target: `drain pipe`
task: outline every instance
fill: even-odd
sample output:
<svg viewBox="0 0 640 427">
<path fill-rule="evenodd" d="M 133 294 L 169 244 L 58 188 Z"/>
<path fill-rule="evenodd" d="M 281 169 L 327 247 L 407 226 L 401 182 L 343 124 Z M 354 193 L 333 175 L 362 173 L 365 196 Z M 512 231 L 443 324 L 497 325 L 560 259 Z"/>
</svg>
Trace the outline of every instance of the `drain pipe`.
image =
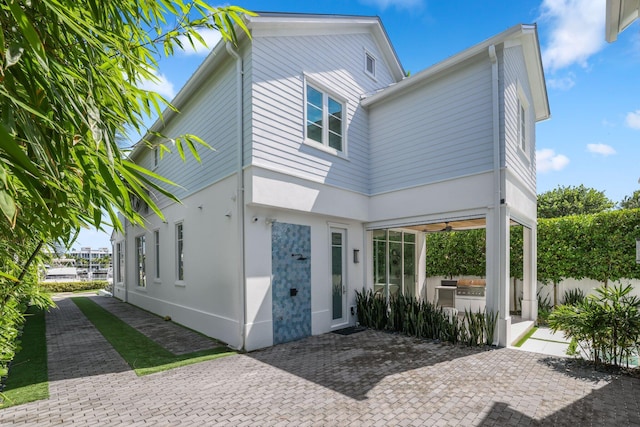
<svg viewBox="0 0 640 427">
<path fill-rule="evenodd" d="M 230 56 L 234 58 L 236 62 L 237 92 L 237 110 L 236 117 L 238 142 L 237 143 L 237 189 L 236 194 L 238 230 L 240 238 L 238 271 L 240 283 L 240 299 L 241 307 L 240 330 L 241 342 L 240 349 L 245 350 L 246 334 L 246 297 L 247 293 L 246 284 L 245 230 L 244 227 L 245 217 L 244 170 L 243 172 L 244 160 L 244 152 L 243 148 L 244 138 L 244 127 L 243 112 L 244 108 L 243 95 L 243 84 L 244 80 L 243 59 L 230 42 L 226 42 L 226 49 Z"/>
<path fill-rule="evenodd" d="M 493 221 L 494 235 L 496 239 L 493 252 L 498 256 L 497 263 L 494 261 L 494 270 L 493 278 L 498 280 L 498 286 L 492 294 L 492 303 L 494 310 L 496 301 L 498 309 L 500 309 L 503 290 L 501 285 L 502 265 L 502 254 L 500 250 L 503 238 L 502 222 L 501 220 L 503 199 L 502 199 L 500 165 L 499 115 L 499 99 L 498 95 L 499 87 L 498 63 L 495 45 L 490 45 L 488 49 L 492 72 L 492 97 L 493 119 L 493 160 L 494 214 Z M 500 329 L 505 326 L 498 320 L 498 331 L 497 336 L 500 341 Z M 510 343 L 502 343 L 506 346 Z"/>
</svg>

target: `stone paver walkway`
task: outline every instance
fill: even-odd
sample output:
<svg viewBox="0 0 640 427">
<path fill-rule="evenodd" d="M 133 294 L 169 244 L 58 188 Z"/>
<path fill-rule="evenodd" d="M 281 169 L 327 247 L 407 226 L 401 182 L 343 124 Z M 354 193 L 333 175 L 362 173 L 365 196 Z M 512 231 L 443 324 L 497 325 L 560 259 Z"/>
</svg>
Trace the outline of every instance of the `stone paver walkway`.
<svg viewBox="0 0 640 427">
<path fill-rule="evenodd" d="M 365 331 L 351 335 L 325 334 L 247 354 L 227 357 L 138 378 L 70 300 L 60 300 L 58 309 L 47 314 L 51 398 L 46 400 L 0 410 L 0 425 L 183 425 L 204 426 L 211 425 L 304 426 L 314 425 L 347 426 L 376 425 L 480 426 L 529 425 L 578 426 L 640 425 L 640 380 L 591 371 L 570 360 L 510 349 L 479 351 L 427 342 L 376 331 Z"/>
</svg>

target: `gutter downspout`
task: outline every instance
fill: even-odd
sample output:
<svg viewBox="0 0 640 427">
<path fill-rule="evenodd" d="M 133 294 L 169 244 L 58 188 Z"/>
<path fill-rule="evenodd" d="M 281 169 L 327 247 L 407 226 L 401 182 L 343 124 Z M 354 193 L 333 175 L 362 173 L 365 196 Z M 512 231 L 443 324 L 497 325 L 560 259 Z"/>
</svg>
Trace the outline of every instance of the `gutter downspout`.
<svg viewBox="0 0 640 427">
<path fill-rule="evenodd" d="M 236 198 L 238 217 L 239 250 L 238 257 L 239 261 L 238 272 L 240 281 L 241 307 L 240 329 L 241 343 L 240 349 L 244 351 L 246 342 L 246 295 L 247 295 L 246 282 L 245 230 L 244 227 L 245 218 L 244 171 L 243 172 L 244 160 L 244 152 L 243 148 L 244 136 L 244 122 L 243 118 L 244 106 L 243 92 L 244 86 L 243 84 L 244 80 L 243 59 L 229 41 L 225 47 L 230 56 L 236 60 L 237 94 L 236 104 L 237 108 L 236 117 L 238 142 L 237 145 L 237 157 L 238 161 L 237 166 L 237 185 Z"/>
<path fill-rule="evenodd" d="M 491 63 L 492 75 L 493 142 L 493 164 L 494 210 L 493 225 L 495 238 L 494 253 L 497 257 L 494 267 L 494 279 L 498 279 L 497 287 L 493 296 L 492 306 L 497 303 L 500 310 L 503 293 L 501 275 L 502 277 L 502 253 L 500 249 L 502 245 L 503 238 L 502 221 L 502 207 L 503 203 L 502 196 L 500 162 L 499 116 L 499 99 L 498 95 L 499 87 L 498 63 L 495 46 L 493 44 L 488 47 L 488 52 Z M 498 331 L 496 335 L 500 344 L 507 346 L 509 343 L 500 343 L 501 332 L 500 328 L 505 326 L 500 321 L 500 314 L 498 317 Z M 503 317 L 509 314 L 502 314 Z"/>
</svg>

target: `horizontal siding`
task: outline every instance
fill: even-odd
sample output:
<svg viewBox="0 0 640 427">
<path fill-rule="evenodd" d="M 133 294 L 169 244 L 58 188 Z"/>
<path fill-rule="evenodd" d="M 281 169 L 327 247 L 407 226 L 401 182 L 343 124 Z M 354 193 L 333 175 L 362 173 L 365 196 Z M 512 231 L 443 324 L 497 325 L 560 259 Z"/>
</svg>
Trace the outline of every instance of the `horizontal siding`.
<svg viewBox="0 0 640 427">
<path fill-rule="evenodd" d="M 361 95 L 387 86 L 394 81 L 388 69 L 382 62 L 382 55 L 370 34 L 344 34 L 346 35 L 257 37 L 253 39 L 252 72 L 253 103 L 252 108 L 252 149 L 251 158 L 253 164 L 291 174 L 304 178 L 364 193 L 368 192 L 369 171 L 368 116 L 359 104 Z M 348 159 L 338 157 L 303 143 L 304 133 L 304 75 L 347 101 L 346 130 Z M 364 74 L 364 56 L 365 48 L 377 57 L 377 81 Z"/>
<path fill-rule="evenodd" d="M 188 133 L 196 135 L 212 146 L 213 150 L 202 147 L 197 147 L 202 162 L 197 162 L 186 148 L 186 161 L 182 161 L 175 146 L 170 143 L 166 145 L 173 152 L 164 155 L 155 172 L 179 185 L 181 187 L 167 187 L 170 191 L 181 199 L 236 171 L 237 167 L 236 90 L 235 63 L 229 60 L 209 78 L 195 95 L 182 109 L 178 116 L 174 116 L 163 133 L 169 137 L 174 137 Z M 153 153 L 150 149 L 136 161 L 142 165 L 152 168 Z M 170 201 L 166 198 L 161 196 L 156 199 L 159 206 L 164 208 Z"/>
<path fill-rule="evenodd" d="M 502 90 L 500 138 L 504 149 L 503 163 L 507 168 L 511 169 L 530 191 L 536 193 L 535 135 L 535 115 L 523 53 L 521 46 L 514 46 L 505 49 L 503 53 L 503 77 L 501 81 L 503 85 Z M 529 104 L 527 123 L 527 130 L 529 134 L 527 154 L 520 149 L 519 137 L 518 108 L 518 82 Z"/>
<path fill-rule="evenodd" d="M 370 146 L 371 194 L 375 194 L 429 183 L 488 170 L 492 168 L 492 118 L 491 69 L 488 57 L 468 64 L 463 68 L 426 83 L 411 92 L 371 107 L 370 116 Z"/>
</svg>

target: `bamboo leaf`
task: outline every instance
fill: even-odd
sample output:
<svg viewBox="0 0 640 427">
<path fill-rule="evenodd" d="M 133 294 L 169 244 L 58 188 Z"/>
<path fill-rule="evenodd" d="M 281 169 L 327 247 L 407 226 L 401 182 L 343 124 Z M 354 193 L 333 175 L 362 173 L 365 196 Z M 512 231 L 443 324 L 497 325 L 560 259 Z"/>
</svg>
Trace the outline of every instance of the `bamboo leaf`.
<svg viewBox="0 0 640 427">
<path fill-rule="evenodd" d="M 15 225 L 15 221 L 17 213 L 17 208 L 14 199 L 10 196 L 8 192 L 4 190 L 0 190 L 0 208 L 7 219 L 10 223 L 12 227 Z"/>
<path fill-rule="evenodd" d="M 47 58 L 41 41 L 37 32 L 17 1 L 13 0 L 8 0 L 7 4 L 10 10 L 23 34 L 33 50 L 38 56 L 43 64 L 47 64 Z"/>
</svg>

